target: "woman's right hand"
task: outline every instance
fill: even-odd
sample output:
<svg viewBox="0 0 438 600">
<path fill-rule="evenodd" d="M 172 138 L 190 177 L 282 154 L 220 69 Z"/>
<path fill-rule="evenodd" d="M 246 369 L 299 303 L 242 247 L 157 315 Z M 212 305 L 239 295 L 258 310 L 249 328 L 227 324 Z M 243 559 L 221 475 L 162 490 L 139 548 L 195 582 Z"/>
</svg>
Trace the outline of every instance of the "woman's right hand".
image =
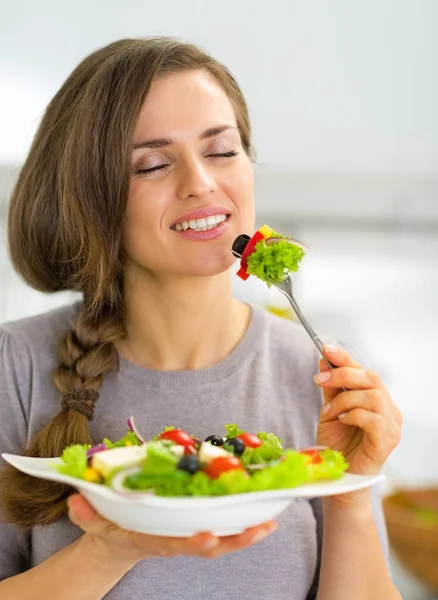
<svg viewBox="0 0 438 600">
<path fill-rule="evenodd" d="M 194 556 L 204 558 L 214 558 L 243 549 L 261 541 L 277 529 L 277 523 L 273 521 L 246 530 L 242 533 L 235 536 L 217 537 L 207 532 L 199 533 L 191 537 L 185 538 L 156 536 L 138 533 L 123 529 L 99 515 L 83 496 L 76 494 L 68 498 L 69 519 L 86 533 L 84 537 L 89 544 L 89 549 L 94 558 L 107 565 L 120 565 L 133 566 L 142 559 L 154 557 L 172 557 L 182 555 Z"/>
</svg>

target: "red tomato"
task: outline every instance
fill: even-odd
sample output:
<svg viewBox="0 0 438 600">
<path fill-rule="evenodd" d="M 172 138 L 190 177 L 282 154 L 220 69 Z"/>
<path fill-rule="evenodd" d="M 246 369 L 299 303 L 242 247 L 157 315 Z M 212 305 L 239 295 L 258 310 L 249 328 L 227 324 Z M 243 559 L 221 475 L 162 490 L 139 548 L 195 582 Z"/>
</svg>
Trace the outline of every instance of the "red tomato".
<svg viewBox="0 0 438 600">
<path fill-rule="evenodd" d="M 314 449 L 310 449 L 308 450 L 304 450 L 300 453 L 305 454 L 309 456 L 311 460 L 312 464 L 318 464 L 322 462 L 322 459 L 318 450 Z"/>
<path fill-rule="evenodd" d="M 235 469 L 244 470 L 244 466 L 238 458 L 234 456 L 227 457 L 219 457 L 214 459 L 204 468 L 204 472 L 212 478 L 217 478 L 221 473 Z"/>
<path fill-rule="evenodd" d="M 184 454 L 196 454 L 196 443 L 190 435 L 183 431 L 179 429 L 174 429 L 167 431 L 163 432 L 158 438 L 160 440 L 169 440 L 175 443 L 184 447 Z"/>
<path fill-rule="evenodd" d="M 257 435 L 248 433 L 242 433 L 242 434 L 235 436 L 240 439 L 244 442 L 244 443 L 246 447 L 255 448 L 259 447 L 262 443 L 262 442 L 258 437 Z"/>
</svg>

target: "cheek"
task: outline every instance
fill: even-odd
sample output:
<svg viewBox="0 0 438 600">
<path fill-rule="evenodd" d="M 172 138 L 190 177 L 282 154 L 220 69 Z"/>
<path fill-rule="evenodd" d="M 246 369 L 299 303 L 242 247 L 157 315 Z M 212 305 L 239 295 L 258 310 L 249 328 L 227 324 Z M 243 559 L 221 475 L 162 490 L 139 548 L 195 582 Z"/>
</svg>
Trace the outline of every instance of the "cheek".
<svg viewBox="0 0 438 600">
<path fill-rule="evenodd" d="M 242 166 L 235 172 L 234 177 L 229 179 L 227 194 L 231 199 L 237 208 L 240 216 L 241 224 L 243 230 L 249 233 L 253 230 L 255 223 L 254 185 L 254 176 L 252 164 L 247 158 Z"/>
<path fill-rule="evenodd" d="M 160 215 L 158 203 L 147 200 L 148 196 L 141 183 L 136 182 L 132 182 L 130 187 L 129 196 L 124 217 L 122 231 L 122 242 L 125 252 L 133 258 L 138 258 L 144 255 L 147 247 L 151 245 L 146 242 L 154 237 L 160 226 Z"/>
</svg>

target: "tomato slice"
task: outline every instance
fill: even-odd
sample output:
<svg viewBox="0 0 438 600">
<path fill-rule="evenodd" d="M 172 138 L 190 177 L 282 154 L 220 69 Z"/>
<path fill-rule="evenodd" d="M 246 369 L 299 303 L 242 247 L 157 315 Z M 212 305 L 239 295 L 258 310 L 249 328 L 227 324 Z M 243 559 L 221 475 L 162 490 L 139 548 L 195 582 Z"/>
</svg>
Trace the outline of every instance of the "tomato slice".
<svg viewBox="0 0 438 600">
<path fill-rule="evenodd" d="M 240 439 L 244 442 L 245 446 L 252 448 L 256 448 L 260 446 L 262 442 L 258 437 L 257 435 L 249 433 L 243 433 L 236 436 L 236 437 Z"/>
<path fill-rule="evenodd" d="M 196 442 L 190 435 L 183 431 L 179 429 L 175 429 L 162 432 L 158 438 L 160 440 L 169 440 L 175 443 L 184 447 L 184 454 L 196 454 Z"/>
<path fill-rule="evenodd" d="M 238 458 L 234 456 L 227 457 L 218 457 L 214 459 L 209 463 L 208 463 L 204 469 L 204 472 L 212 478 L 217 478 L 222 473 L 228 471 L 237 469 L 241 470 L 245 470 L 243 464 Z"/>
<path fill-rule="evenodd" d="M 314 449 L 310 449 L 308 450 L 304 450 L 300 452 L 310 457 L 312 465 L 313 464 L 318 464 L 322 462 L 322 458 L 318 450 Z"/>
</svg>

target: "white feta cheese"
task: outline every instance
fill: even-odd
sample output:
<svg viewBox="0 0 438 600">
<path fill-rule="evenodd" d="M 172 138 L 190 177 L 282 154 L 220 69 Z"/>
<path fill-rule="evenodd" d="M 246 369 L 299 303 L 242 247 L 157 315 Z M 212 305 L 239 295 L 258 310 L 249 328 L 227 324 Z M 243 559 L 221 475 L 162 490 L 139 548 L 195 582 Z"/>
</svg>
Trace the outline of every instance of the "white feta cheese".
<svg viewBox="0 0 438 600">
<path fill-rule="evenodd" d="M 223 448 L 223 447 L 214 445 L 209 442 L 202 442 L 199 451 L 199 458 L 200 462 L 204 463 L 208 463 L 216 458 L 224 456 L 225 457 L 233 456 L 234 455 Z"/>
</svg>

